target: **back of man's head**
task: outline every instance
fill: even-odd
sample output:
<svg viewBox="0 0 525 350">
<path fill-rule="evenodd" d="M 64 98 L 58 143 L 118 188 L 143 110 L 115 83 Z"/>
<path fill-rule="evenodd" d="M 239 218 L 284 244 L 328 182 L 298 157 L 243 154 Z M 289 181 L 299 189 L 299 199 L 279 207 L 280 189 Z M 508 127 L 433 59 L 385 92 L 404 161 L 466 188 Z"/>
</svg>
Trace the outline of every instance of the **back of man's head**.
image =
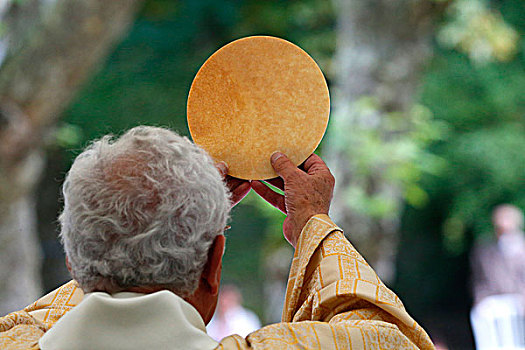
<svg viewBox="0 0 525 350">
<path fill-rule="evenodd" d="M 501 204 L 494 209 L 492 218 L 496 233 L 498 237 L 504 234 L 517 232 L 523 230 L 524 220 L 523 212 L 517 207 L 513 205 L 507 204 Z"/>
<path fill-rule="evenodd" d="M 135 286 L 165 286 L 183 297 L 190 295 L 196 288 L 208 255 L 208 251 L 216 236 L 222 232 L 228 220 L 230 207 L 228 191 L 210 157 L 201 149 L 186 138 L 166 129 L 142 126 L 134 128 L 116 140 L 108 136 L 94 142 L 76 158 L 67 176 L 63 187 L 64 209 L 60 216 L 61 236 L 69 263 L 72 275 L 86 292 L 97 290 L 97 285 L 108 283 L 124 289 Z"/>
</svg>

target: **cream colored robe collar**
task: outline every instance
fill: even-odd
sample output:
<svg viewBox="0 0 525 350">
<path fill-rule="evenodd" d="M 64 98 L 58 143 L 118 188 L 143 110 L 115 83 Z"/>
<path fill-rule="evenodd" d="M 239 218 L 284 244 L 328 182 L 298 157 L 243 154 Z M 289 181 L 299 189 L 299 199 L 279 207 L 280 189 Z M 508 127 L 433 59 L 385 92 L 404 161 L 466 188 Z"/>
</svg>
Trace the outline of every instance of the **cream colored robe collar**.
<svg viewBox="0 0 525 350">
<path fill-rule="evenodd" d="M 40 339 L 39 343 L 41 350 L 69 349 L 74 350 L 97 349 L 214 349 L 219 344 L 207 335 L 204 322 L 195 308 L 180 297 L 169 291 L 161 291 L 149 294 L 145 294 L 126 292 L 117 293 L 112 295 L 100 292 L 86 294 L 82 302 L 64 316 Z"/>
</svg>

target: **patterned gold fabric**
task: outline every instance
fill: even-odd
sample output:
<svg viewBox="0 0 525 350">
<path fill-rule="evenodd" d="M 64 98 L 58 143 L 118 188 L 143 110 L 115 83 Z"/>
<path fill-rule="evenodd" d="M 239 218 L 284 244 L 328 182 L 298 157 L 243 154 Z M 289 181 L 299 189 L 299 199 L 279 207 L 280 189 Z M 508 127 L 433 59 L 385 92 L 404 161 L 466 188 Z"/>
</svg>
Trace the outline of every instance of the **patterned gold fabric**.
<svg viewBox="0 0 525 350">
<path fill-rule="evenodd" d="M 343 235 L 342 231 L 325 215 L 318 215 L 309 220 L 300 237 L 291 267 L 282 319 L 283 323 L 270 325 L 252 333 L 246 339 L 233 335 L 222 340 L 218 348 L 225 349 L 372 349 L 435 349 L 425 331 L 408 315 L 398 297 L 384 285 L 373 270 Z"/>
<path fill-rule="evenodd" d="M 223 350 L 240 349 L 415 349 L 435 349 L 425 331 L 408 315 L 398 297 L 384 285 L 372 269 L 344 236 L 341 230 L 325 215 L 317 215 L 309 220 L 302 233 L 296 248 L 289 277 L 282 323 L 272 324 L 252 333 L 245 338 L 233 335 L 222 340 L 218 348 Z M 82 292 L 73 280 L 21 311 L 10 314 L 0 319 L 0 349 L 38 349 L 37 341 L 60 317 L 82 300 Z"/>
<path fill-rule="evenodd" d="M 38 344 L 39 338 L 63 316 L 68 311 L 78 304 L 82 299 L 84 294 L 75 281 L 70 281 L 52 292 L 46 295 L 27 307 L 20 311 L 11 313 L 4 317 L 0 318 L 0 349 L 18 350 L 19 349 L 39 349 Z"/>
</svg>

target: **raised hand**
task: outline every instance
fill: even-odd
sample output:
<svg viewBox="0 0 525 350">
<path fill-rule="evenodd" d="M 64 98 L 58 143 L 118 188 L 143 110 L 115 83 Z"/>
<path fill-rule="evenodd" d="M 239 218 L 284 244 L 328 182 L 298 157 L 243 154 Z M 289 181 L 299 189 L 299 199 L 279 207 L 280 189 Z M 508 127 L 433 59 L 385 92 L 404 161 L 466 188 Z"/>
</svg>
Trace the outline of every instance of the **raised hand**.
<svg viewBox="0 0 525 350">
<path fill-rule="evenodd" d="M 227 186 L 230 191 L 232 196 L 231 201 L 231 206 L 233 207 L 241 201 L 249 192 L 251 188 L 251 184 L 250 181 L 240 179 L 227 175 L 228 171 L 227 163 L 223 162 L 216 163 L 216 167 L 219 171 L 227 185 Z"/>
<path fill-rule="evenodd" d="M 251 186 L 260 196 L 287 215 L 283 225 L 283 232 L 286 239 L 295 247 L 302 229 L 311 216 L 318 214 L 328 214 L 335 184 L 335 180 L 327 166 L 319 156 L 312 154 L 303 164 L 304 171 L 294 165 L 284 154 L 277 152 L 271 156 L 271 164 L 280 177 L 266 181 L 284 191 L 284 195 L 277 193 L 260 181 L 252 181 Z"/>
</svg>

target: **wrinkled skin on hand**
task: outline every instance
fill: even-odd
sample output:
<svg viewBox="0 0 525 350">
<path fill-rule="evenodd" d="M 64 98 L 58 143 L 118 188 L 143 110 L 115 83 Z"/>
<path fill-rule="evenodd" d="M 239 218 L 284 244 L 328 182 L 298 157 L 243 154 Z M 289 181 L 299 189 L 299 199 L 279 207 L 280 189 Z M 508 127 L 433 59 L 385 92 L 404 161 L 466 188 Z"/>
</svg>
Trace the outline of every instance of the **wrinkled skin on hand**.
<svg viewBox="0 0 525 350">
<path fill-rule="evenodd" d="M 277 193 L 260 181 L 252 181 L 251 186 L 261 197 L 287 215 L 283 225 L 283 232 L 286 239 L 295 247 L 302 229 L 311 217 L 318 214 L 328 214 L 335 184 L 335 180 L 329 169 L 319 156 L 312 154 L 299 169 L 284 154 L 277 152 L 271 156 L 271 164 L 280 177 L 266 181 L 284 191 L 284 195 Z"/>
</svg>

